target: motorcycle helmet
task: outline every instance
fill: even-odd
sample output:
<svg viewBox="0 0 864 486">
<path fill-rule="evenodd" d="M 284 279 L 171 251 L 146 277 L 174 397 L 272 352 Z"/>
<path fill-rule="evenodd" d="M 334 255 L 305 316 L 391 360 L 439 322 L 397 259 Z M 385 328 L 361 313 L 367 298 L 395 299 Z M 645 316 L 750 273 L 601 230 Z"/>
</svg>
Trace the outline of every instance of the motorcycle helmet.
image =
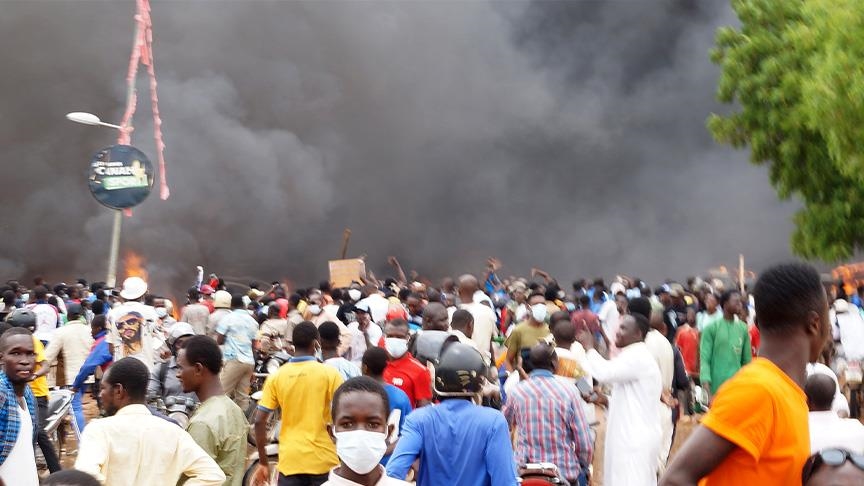
<svg viewBox="0 0 864 486">
<path fill-rule="evenodd" d="M 36 315 L 31 309 L 16 309 L 6 316 L 6 322 L 14 327 L 21 327 L 34 330 L 36 326 Z"/>
<path fill-rule="evenodd" d="M 433 369 L 433 388 L 436 394 L 443 397 L 473 397 L 480 394 L 486 372 L 486 368 L 479 352 L 470 346 L 457 342 L 446 343 L 441 352 L 437 365 Z"/>
<path fill-rule="evenodd" d="M 191 336 L 195 334 L 194 330 L 191 325 L 185 322 L 176 322 L 171 328 L 167 340 L 168 345 L 173 348 L 176 341 L 180 338 L 186 336 Z"/>
</svg>

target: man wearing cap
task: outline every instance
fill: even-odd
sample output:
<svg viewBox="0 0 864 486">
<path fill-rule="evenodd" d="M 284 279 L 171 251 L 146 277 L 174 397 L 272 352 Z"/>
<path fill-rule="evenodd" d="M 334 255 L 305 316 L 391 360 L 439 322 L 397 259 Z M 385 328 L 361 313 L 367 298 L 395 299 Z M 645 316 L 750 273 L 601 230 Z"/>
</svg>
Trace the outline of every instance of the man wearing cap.
<svg viewBox="0 0 864 486">
<path fill-rule="evenodd" d="M 157 355 L 156 350 L 162 345 L 162 341 L 154 331 L 158 317 L 154 307 L 143 304 L 143 299 L 148 289 L 147 283 L 139 277 L 129 277 L 124 281 L 120 296 L 124 303 L 112 309 L 107 315 L 108 325 L 108 333 L 106 339 L 115 361 L 130 356 L 138 358 L 152 371 Z"/>
<path fill-rule="evenodd" d="M 70 303 L 67 307 L 69 322 L 55 331 L 54 335 L 45 352 L 45 365 L 38 373 L 47 372 L 57 359 L 58 355 L 63 355 L 66 384 L 70 386 L 74 382 L 78 372 L 88 357 L 93 341 L 90 327 L 83 318 L 83 310 L 80 303 Z M 78 390 L 73 398 L 72 406 L 79 431 L 84 429 L 85 422 L 82 405 L 83 390 Z"/>
<path fill-rule="evenodd" d="M 164 399 L 170 396 L 180 396 L 192 398 L 196 403 L 198 399 L 194 392 L 184 393 L 182 384 L 176 376 L 180 368 L 177 362 L 177 356 L 180 350 L 184 348 L 185 342 L 195 334 L 194 330 L 190 324 L 185 322 L 177 322 L 170 330 L 167 340 L 167 344 L 172 354 L 170 358 L 157 366 L 151 371 L 147 389 L 147 400 L 159 398 Z"/>
<path fill-rule="evenodd" d="M 209 285 L 205 284 L 199 288 L 199 292 L 201 297 L 201 303 L 207 307 L 210 313 L 214 312 L 215 309 L 213 301 L 213 296 L 215 289 Z"/>
<path fill-rule="evenodd" d="M 207 327 L 207 335 L 215 339 L 216 339 L 216 329 L 222 319 L 231 313 L 231 294 L 224 290 L 220 290 L 212 294 L 212 304 L 215 310 L 210 314 Z"/>
</svg>

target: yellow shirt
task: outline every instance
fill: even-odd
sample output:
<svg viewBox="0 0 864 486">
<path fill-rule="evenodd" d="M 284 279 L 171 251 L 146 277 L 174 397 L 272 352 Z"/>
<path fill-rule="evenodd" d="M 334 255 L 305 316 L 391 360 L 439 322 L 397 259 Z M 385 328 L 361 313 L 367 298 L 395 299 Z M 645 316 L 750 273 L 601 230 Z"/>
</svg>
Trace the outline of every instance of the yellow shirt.
<svg viewBox="0 0 864 486">
<path fill-rule="evenodd" d="M 49 394 L 49 390 L 47 376 L 42 376 L 30 382 L 30 386 L 33 392 L 35 397 L 47 397 Z M 36 355 L 36 363 L 45 362 L 45 349 L 40 340 L 33 336 L 34 347 L 34 351 Z M 42 366 L 36 366 L 34 369 L 34 373 L 40 370 Z"/>
<path fill-rule="evenodd" d="M 284 365 L 274 374 L 268 377 L 263 388 L 259 406 L 272 410 L 281 409 L 281 427 L 279 441 L 279 455 L 278 470 L 284 475 L 307 474 L 326 474 L 339 463 L 334 444 L 327 432 L 326 425 L 331 422 L 330 407 L 335 391 L 343 381 L 341 375 L 335 368 L 320 363 L 312 359 L 301 361 L 293 361 Z"/>
<path fill-rule="evenodd" d="M 701 424 L 737 446 L 718 467 L 700 482 L 700 486 L 729 485 L 740 486 L 744 485 L 777 486 L 801 484 L 801 472 L 810 453 L 808 423 L 808 409 L 804 391 L 772 362 L 764 358 L 756 358 L 752 363 L 744 367 L 720 388 L 708 413 Z"/>
</svg>

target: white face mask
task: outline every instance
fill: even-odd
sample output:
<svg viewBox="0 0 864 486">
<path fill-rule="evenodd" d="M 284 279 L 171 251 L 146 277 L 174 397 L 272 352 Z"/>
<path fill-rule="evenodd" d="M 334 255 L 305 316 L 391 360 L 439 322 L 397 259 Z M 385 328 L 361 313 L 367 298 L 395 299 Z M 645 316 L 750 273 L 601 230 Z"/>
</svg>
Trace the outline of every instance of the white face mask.
<svg viewBox="0 0 864 486">
<path fill-rule="evenodd" d="M 356 301 L 360 300 L 360 299 L 362 295 L 360 290 L 356 289 L 350 289 L 348 292 L 349 296 L 351 300 Z"/>
<path fill-rule="evenodd" d="M 391 338 L 387 337 L 389 338 L 385 338 L 385 349 L 392 357 L 397 359 L 402 357 L 407 351 L 408 346 L 408 342 L 406 339 L 398 338 Z"/>
<path fill-rule="evenodd" d="M 363 430 L 353 430 L 355 431 L 337 432 L 333 433 L 336 439 L 336 451 L 339 458 L 348 468 L 359 474 L 367 474 L 376 468 L 385 453 L 387 448 L 386 435 L 382 433 Z"/>
<path fill-rule="evenodd" d="M 320 306 L 316 304 L 308 305 L 308 309 L 311 314 L 316 316 L 320 314 L 322 310 Z"/>
<path fill-rule="evenodd" d="M 547 315 L 547 308 L 545 303 L 538 303 L 531 306 L 531 314 L 534 320 L 538 322 L 544 322 Z"/>
</svg>

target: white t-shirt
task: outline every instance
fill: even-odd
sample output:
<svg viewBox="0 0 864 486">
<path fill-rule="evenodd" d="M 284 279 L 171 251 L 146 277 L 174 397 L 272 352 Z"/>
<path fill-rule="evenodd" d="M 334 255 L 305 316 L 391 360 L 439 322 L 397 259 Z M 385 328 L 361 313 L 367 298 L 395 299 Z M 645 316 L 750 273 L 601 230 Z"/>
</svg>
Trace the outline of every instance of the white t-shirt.
<svg viewBox="0 0 864 486">
<path fill-rule="evenodd" d="M 497 319 L 494 311 L 486 305 L 475 302 L 463 304 L 459 307 L 469 312 L 474 318 L 472 339 L 475 343 L 477 347 L 486 358 L 490 358 L 489 352 L 491 340 L 496 332 Z"/>
<path fill-rule="evenodd" d="M 389 309 L 389 301 L 381 295 L 376 293 L 369 296 L 357 303 L 363 303 L 368 304 L 372 321 L 381 325 L 386 321 L 386 316 Z"/>
<path fill-rule="evenodd" d="M 844 448 L 856 454 L 864 454 L 864 426 L 857 419 L 845 419 L 839 418 L 834 411 L 825 411 L 821 412 L 809 412 L 809 423 L 811 454 L 827 448 Z"/>
<path fill-rule="evenodd" d="M 0 466 L 0 477 L 6 485 L 39 486 L 33 443 L 33 423 L 29 411 L 25 406 L 22 410 L 19 403 L 18 410 L 20 421 L 20 427 L 16 442 L 6 459 Z"/>
<path fill-rule="evenodd" d="M 110 310 L 107 316 L 109 331 L 106 337 L 106 341 L 114 346 L 114 361 L 118 360 L 124 357 L 131 356 L 138 358 L 152 370 L 157 355 L 155 351 L 161 347 L 164 341 L 155 332 L 156 325 L 158 318 L 154 308 L 139 302 L 126 302 Z M 122 328 L 122 335 L 118 325 Z"/>
<path fill-rule="evenodd" d="M 42 341 L 50 341 L 54 331 L 58 326 L 58 310 L 53 305 L 45 303 L 31 304 L 25 307 L 34 313 L 36 318 L 36 329 L 34 333 L 35 337 Z"/>
</svg>

